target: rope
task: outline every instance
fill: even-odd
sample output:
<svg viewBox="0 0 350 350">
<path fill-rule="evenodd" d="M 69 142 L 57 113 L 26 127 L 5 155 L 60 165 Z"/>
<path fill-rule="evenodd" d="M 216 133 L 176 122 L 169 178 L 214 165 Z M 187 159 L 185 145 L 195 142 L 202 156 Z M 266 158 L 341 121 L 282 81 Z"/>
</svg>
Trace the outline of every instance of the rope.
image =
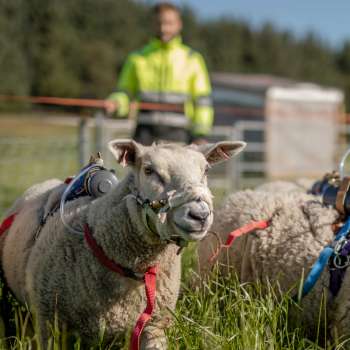
<svg viewBox="0 0 350 350">
<path fill-rule="evenodd" d="M 259 221 L 253 221 L 229 233 L 229 234 L 225 243 L 220 245 L 216 252 L 215 251 L 209 259 L 209 262 L 211 262 L 218 257 L 219 254 L 222 248 L 230 248 L 233 243 L 235 239 L 241 236 L 252 232 L 259 229 L 260 230 L 266 229 L 270 224 L 270 222 L 266 220 L 263 220 Z"/>
<path fill-rule="evenodd" d="M 107 100 L 93 99 L 67 98 L 56 97 L 40 96 L 22 96 L 0 95 L 0 101 L 19 102 L 26 102 L 36 104 L 41 104 L 56 105 L 78 107 L 85 107 L 101 109 L 105 109 L 106 107 Z M 240 115 L 242 114 L 247 117 L 263 117 L 263 110 L 254 108 L 246 108 L 220 105 L 215 107 L 215 111 L 224 114 Z M 138 103 L 139 109 L 154 111 L 152 110 L 170 112 L 183 112 L 183 105 L 177 104 L 156 103 L 144 102 Z"/>
<path fill-rule="evenodd" d="M 27 102 L 35 104 L 41 104 L 58 105 L 65 106 L 82 107 L 99 108 L 104 109 L 106 108 L 107 100 L 91 99 L 67 98 L 54 97 L 40 96 L 35 97 L 31 96 L 16 96 L 0 95 L 0 101 L 21 102 Z M 172 112 L 183 112 L 183 106 L 178 104 L 154 103 L 143 102 L 139 103 L 139 107 L 144 110 L 152 110 Z"/>
</svg>

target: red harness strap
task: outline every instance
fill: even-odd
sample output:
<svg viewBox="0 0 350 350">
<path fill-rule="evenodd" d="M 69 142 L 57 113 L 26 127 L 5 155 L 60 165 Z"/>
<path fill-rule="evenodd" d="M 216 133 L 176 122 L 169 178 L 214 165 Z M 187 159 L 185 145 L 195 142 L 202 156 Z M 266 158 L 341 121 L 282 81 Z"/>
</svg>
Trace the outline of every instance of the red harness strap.
<svg viewBox="0 0 350 350">
<path fill-rule="evenodd" d="M 220 245 L 216 252 L 214 252 L 212 256 L 209 259 L 210 262 L 217 258 L 222 248 L 230 248 L 236 238 L 254 231 L 258 229 L 262 230 L 263 229 L 267 228 L 270 224 L 270 222 L 266 220 L 262 220 L 260 221 L 253 221 L 229 233 L 229 234 L 225 243 Z"/>
<path fill-rule="evenodd" d="M 154 310 L 156 293 L 156 282 L 157 266 L 151 266 L 146 272 L 143 277 L 143 282 L 144 280 L 147 300 L 147 305 L 145 309 L 138 319 L 132 333 L 130 348 L 132 350 L 138 350 L 140 345 L 140 336 L 146 324 L 152 316 Z M 107 257 L 103 250 L 98 245 L 91 233 L 89 226 L 85 223 L 84 230 L 84 238 L 95 256 L 100 262 L 103 265 L 112 271 L 118 273 L 123 276 L 140 280 L 140 278 L 131 270 L 119 265 Z"/>
<path fill-rule="evenodd" d="M 156 280 L 157 266 L 153 266 L 148 269 L 144 276 L 145 288 L 147 300 L 147 305 L 145 309 L 138 319 L 132 333 L 130 348 L 133 350 L 135 349 L 139 349 L 140 345 L 140 337 L 143 330 L 146 324 L 152 316 L 154 309 L 155 305 L 156 287 Z"/>
<path fill-rule="evenodd" d="M 84 237 L 86 241 L 93 253 L 95 257 L 99 260 L 101 264 L 105 266 L 112 271 L 117 273 L 123 276 L 127 276 L 128 274 L 123 267 L 117 264 L 112 260 L 107 257 L 102 249 L 97 243 L 95 239 L 93 237 L 90 230 L 89 226 L 85 223 L 84 230 Z"/>
<path fill-rule="evenodd" d="M 66 184 L 70 184 L 74 178 L 73 176 L 70 176 L 66 178 L 64 182 Z"/>
<path fill-rule="evenodd" d="M 0 229 L 0 236 L 6 231 L 10 228 L 14 220 L 17 213 L 15 213 L 5 218 L 1 224 Z"/>
</svg>

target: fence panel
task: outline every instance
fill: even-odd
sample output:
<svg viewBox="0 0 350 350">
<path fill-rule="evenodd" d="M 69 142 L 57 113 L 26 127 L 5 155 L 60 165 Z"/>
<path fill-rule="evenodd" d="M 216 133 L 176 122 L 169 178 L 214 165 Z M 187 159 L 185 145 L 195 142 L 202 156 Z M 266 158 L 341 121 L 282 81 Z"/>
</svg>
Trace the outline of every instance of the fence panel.
<svg viewBox="0 0 350 350">
<path fill-rule="evenodd" d="M 62 179 L 77 172 L 86 161 L 91 153 L 101 151 L 107 168 L 116 168 L 118 177 L 122 177 L 126 170 L 118 166 L 106 148 L 107 141 L 116 138 L 130 138 L 133 122 L 126 120 L 105 119 L 102 114 L 97 114 L 94 118 L 85 119 L 60 117 L 56 119 L 46 118 L 44 122 L 20 122 L 24 132 L 29 128 L 23 135 L 14 127 L 7 133 L 1 132 L 7 125 L 0 119 L 0 150 L 1 154 L 0 163 L 0 217 L 3 212 L 22 191 L 34 184 L 49 178 L 58 178 Z M 232 191 L 249 187 L 253 187 L 266 180 L 266 164 L 267 158 L 265 140 L 266 135 L 264 122 L 248 121 L 241 121 L 232 126 L 215 126 L 208 141 L 213 142 L 224 140 L 243 140 L 248 143 L 247 148 L 237 157 L 210 169 L 209 184 L 219 198 Z M 350 126 L 340 126 L 339 131 L 341 144 L 338 148 L 339 154 L 335 155 L 334 164 L 334 169 L 337 169 L 339 160 L 350 140 Z M 61 125 L 71 128 L 57 131 Z M 346 167 L 347 174 L 350 174 L 350 166 Z M 46 127 L 51 123 L 51 128 Z"/>
</svg>

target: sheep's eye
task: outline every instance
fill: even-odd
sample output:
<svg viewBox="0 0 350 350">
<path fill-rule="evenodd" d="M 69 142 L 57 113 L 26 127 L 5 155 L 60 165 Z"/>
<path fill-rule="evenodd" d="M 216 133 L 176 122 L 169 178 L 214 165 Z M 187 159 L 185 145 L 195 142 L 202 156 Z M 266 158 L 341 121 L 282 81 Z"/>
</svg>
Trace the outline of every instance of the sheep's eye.
<svg viewBox="0 0 350 350">
<path fill-rule="evenodd" d="M 206 164 L 204 172 L 205 175 L 207 175 L 210 168 L 210 165 L 208 164 Z"/>
<path fill-rule="evenodd" d="M 153 174 L 154 172 L 154 170 L 152 169 L 153 168 L 148 166 L 144 168 L 144 174 L 147 176 L 149 176 Z"/>
</svg>

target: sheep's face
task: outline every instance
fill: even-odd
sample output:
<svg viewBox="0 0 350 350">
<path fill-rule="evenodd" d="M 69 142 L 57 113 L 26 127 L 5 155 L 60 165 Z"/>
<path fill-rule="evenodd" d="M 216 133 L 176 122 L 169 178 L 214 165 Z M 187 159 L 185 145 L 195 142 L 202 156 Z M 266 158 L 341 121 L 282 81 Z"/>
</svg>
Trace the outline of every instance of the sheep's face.
<svg viewBox="0 0 350 350">
<path fill-rule="evenodd" d="M 207 172 L 210 167 L 239 153 L 246 144 L 242 142 L 224 142 L 202 146 L 181 146 L 173 144 L 163 144 L 146 147 L 130 140 L 114 140 L 109 143 L 109 147 L 119 163 L 133 166 L 135 174 L 135 192 L 143 199 L 154 203 L 154 208 L 147 211 L 152 214 L 147 217 L 148 226 L 163 240 L 175 239 L 194 240 L 202 239 L 206 234 L 213 221 L 213 209 L 212 196 L 207 185 Z"/>
</svg>

